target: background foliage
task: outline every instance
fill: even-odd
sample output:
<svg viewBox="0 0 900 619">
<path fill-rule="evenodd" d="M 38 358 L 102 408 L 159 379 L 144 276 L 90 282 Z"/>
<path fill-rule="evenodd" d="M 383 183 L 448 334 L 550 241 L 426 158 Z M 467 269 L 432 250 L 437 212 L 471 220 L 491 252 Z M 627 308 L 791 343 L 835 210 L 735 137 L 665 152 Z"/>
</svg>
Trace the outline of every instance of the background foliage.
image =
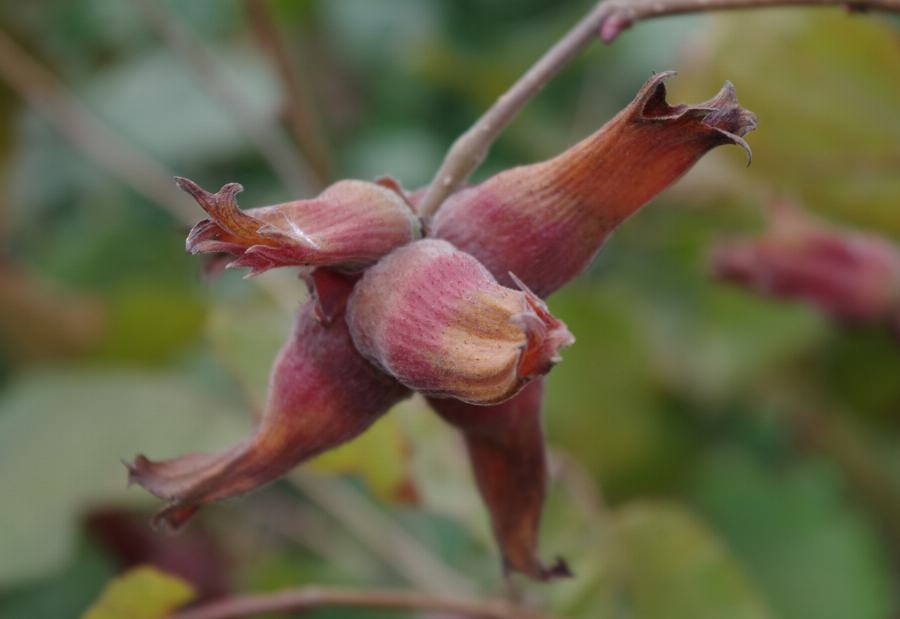
<svg viewBox="0 0 900 619">
<path fill-rule="evenodd" d="M 881 330 L 840 332 L 809 308 L 765 301 L 709 281 L 706 263 L 710 243 L 723 235 L 761 229 L 761 208 L 772 195 L 787 195 L 834 221 L 900 236 L 900 24 L 885 17 L 782 11 L 670 19 L 640 25 L 609 48 L 595 43 L 533 102 L 501 138 L 479 175 L 552 155 L 612 117 L 653 70 L 679 69 L 671 86 L 675 102 L 705 100 L 728 78 L 762 122 L 749 139 L 755 159 L 747 170 L 740 149 L 719 149 L 620 230 L 585 277 L 549 301 L 579 340 L 548 380 L 547 428 L 557 458 L 543 541 L 544 555 L 565 554 L 578 578 L 549 586 L 519 585 L 525 598 L 543 600 L 562 617 L 884 619 L 900 613 L 900 348 Z M 35 619 L 77 616 L 89 606 L 112 576 L 131 564 L 152 563 L 189 579 L 200 597 L 305 584 L 406 585 L 438 591 L 496 593 L 503 587 L 494 548 L 456 436 L 416 401 L 405 403 L 362 438 L 251 497 L 208 508 L 184 536 L 172 539 L 151 532 L 146 523 L 157 501 L 126 483 L 119 460 L 144 450 L 154 458 L 220 447 L 246 431 L 265 391 L 269 363 L 304 292 L 299 282 L 276 272 L 260 278 L 277 299 L 230 272 L 210 284 L 183 249 L 184 225 L 98 167 L 59 135 L 43 116 L 0 82 L 0 497 L 0 616 Z M 409 188 L 427 183 L 450 142 L 588 7 L 587 1 L 310 0 L 274 3 L 328 144 L 335 178 L 393 175 Z M 247 188 L 241 203 L 250 206 L 292 198 L 222 104 L 130 4 L 113 0 L 0 4 L 0 26 L 59 76 L 83 103 L 126 141 L 207 188 L 238 180 Z M 213 55 L 259 119 L 275 121 L 288 102 L 239 1 L 181 0 L 166 5 Z M 316 618 L 375 617 L 373 613 L 322 611 Z"/>
</svg>

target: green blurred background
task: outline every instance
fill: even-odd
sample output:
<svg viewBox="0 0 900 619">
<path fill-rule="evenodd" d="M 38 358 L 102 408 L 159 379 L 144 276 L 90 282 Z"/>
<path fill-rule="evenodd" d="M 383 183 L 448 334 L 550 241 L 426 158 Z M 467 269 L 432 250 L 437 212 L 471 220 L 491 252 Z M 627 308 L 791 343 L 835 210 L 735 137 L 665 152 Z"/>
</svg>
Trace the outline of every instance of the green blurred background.
<svg viewBox="0 0 900 619">
<path fill-rule="evenodd" d="M 147 522 L 158 502 L 139 488 L 127 488 L 121 460 L 141 451 L 155 458 L 219 448 L 247 432 L 264 393 L 267 368 L 305 291 L 291 273 L 269 273 L 250 283 L 231 271 L 210 282 L 182 248 L 188 223 L 202 214 L 168 182 L 176 172 L 210 188 L 238 180 L 246 207 L 312 195 L 329 179 L 391 175 L 411 189 L 428 182 L 449 144 L 591 5 L 588 1 L 491 0 L 149 1 L 91 0 L 0 3 L 0 571 L 0 618 L 76 618 L 111 578 L 130 565 L 148 562 L 188 578 L 203 597 L 308 584 L 411 587 L 432 592 L 496 594 L 505 589 L 496 552 L 457 437 L 416 400 L 403 404 L 362 438 L 251 496 L 210 507 L 178 538 L 152 532 Z M 735 83 L 741 103 L 760 117 L 749 170 L 739 148 L 719 148 L 620 230 L 587 274 L 549 301 L 579 340 L 548 379 L 547 426 L 555 460 L 541 554 L 566 556 L 577 578 L 547 586 L 515 581 L 518 594 L 568 619 L 703 619 L 707 618 L 886 619 L 900 614 L 900 346 L 881 330 L 840 331 L 808 307 L 770 302 L 710 281 L 706 256 L 716 238 L 761 230 L 765 201 L 783 195 L 834 221 L 900 237 L 900 20 L 827 11 L 784 10 L 664 19 L 639 25 L 611 46 L 594 43 L 527 107 L 500 139 L 476 179 L 511 165 L 547 158 L 599 127 L 630 99 L 652 70 L 677 69 L 670 100 L 694 102 L 710 98 L 726 78 Z M 320 611 L 314 618 L 394 617 L 372 612 Z M 288 71 L 279 71 L 274 49 L 286 53 Z M 272 24 L 286 45 L 272 47 Z"/>
</svg>

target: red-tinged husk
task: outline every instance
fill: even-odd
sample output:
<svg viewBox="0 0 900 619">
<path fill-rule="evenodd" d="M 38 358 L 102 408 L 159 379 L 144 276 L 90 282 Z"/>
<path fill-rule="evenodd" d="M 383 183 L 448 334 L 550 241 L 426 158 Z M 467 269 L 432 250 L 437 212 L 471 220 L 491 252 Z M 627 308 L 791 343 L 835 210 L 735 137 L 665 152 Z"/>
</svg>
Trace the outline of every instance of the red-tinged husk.
<svg viewBox="0 0 900 619">
<path fill-rule="evenodd" d="M 350 293 L 354 284 L 361 275 L 357 273 L 343 273 L 326 268 L 317 268 L 310 271 L 301 271 L 300 277 L 306 284 L 311 299 L 314 304 L 314 315 L 317 320 L 325 325 L 329 325 L 336 319 L 343 319 Z"/>
<path fill-rule="evenodd" d="M 481 495 L 490 513 L 493 531 L 501 550 L 505 570 L 519 572 L 541 581 L 572 575 L 562 558 L 547 567 L 538 559 L 537 552 L 540 524 L 546 489 L 547 465 L 541 415 L 543 379 L 539 377 L 512 399 L 495 406 L 475 406 L 452 399 L 430 399 L 429 403 L 445 420 L 460 431 L 464 439 L 475 479 Z"/>
<path fill-rule="evenodd" d="M 712 100 L 696 105 L 668 105 L 664 83 L 674 72 L 655 74 L 626 108 L 594 134 L 549 161 L 505 170 L 479 185 L 461 190 L 449 198 L 431 221 L 431 233 L 478 258 L 502 284 L 513 284 L 507 274 L 513 272 L 540 297 L 545 298 L 586 268 L 611 232 L 638 209 L 682 175 L 710 149 L 723 144 L 738 144 L 751 154 L 743 136 L 757 125 L 755 115 L 739 106 L 732 85 L 728 82 Z"/>
<path fill-rule="evenodd" d="M 342 315 L 333 316 L 328 325 L 316 317 L 315 301 L 309 301 L 300 312 L 294 330 L 274 363 L 265 411 L 254 434 L 238 444 L 215 454 L 195 454 L 154 462 L 140 454 L 129 467 L 129 482 L 136 482 L 170 504 L 155 516 L 156 523 L 176 530 L 204 504 L 247 492 L 280 477 L 301 462 L 350 440 L 365 430 L 394 404 L 409 394 L 408 390 L 370 365 L 355 350 Z M 349 282 L 343 291 L 345 296 L 351 291 Z"/>
<path fill-rule="evenodd" d="M 542 301 L 526 289 L 515 290 L 499 285 L 491 274 L 473 257 L 440 240 L 426 239 L 399 248 L 368 270 L 356 285 L 348 303 L 347 320 L 356 348 L 368 359 L 410 388 L 435 397 L 451 397 L 475 404 L 494 404 L 511 397 L 533 378 L 546 373 L 559 359 L 557 351 L 575 341 L 564 325 L 551 315 Z"/>
<path fill-rule="evenodd" d="M 237 183 L 227 184 L 215 194 L 207 192 L 190 180 L 177 178 L 178 185 L 193 197 L 211 218 L 194 225 L 186 241 L 186 249 L 192 253 L 221 253 L 237 256 L 228 266 L 249 268 L 251 276 L 279 266 L 325 266 L 351 271 L 371 265 L 394 248 L 421 236 L 421 224 L 401 194 L 387 182 L 372 183 L 355 180 L 344 180 L 331 185 L 315 199 L 295 201 L 243 211 L 237 206 L 236 195 L 243 188 Z"/>
<path fill-rule="evenodd" d="M 785 202 L 778 202 L 771 207 L 770 227 L 764 234 L 752 238 L 734 239 L 720 243 L 712 254 L 712 270 L 717 279 L 738 284 L 766 296 L 804 301 L 817 307 L 838 321 L 851 324 L 893 322 L 900 311 L 900 249 L 885 238 L 852 230 L 838 228 L 814 217 Z"/>
</svg>

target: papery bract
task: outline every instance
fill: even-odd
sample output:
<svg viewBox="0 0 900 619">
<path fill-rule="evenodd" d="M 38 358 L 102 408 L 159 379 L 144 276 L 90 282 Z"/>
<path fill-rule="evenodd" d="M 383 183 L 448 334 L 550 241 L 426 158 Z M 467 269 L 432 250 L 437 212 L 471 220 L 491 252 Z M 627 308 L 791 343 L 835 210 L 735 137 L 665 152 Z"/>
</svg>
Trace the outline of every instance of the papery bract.
<svg viewBox="0 0 900 619">
<path fill-rule="evenodd" d="M 715 276 L 722 280 L 737 283 L 762 294 L 774 297 L 803 300 L 816 306 L 837 320 L 850 323 L 874 323 L 894 320 L 900 313 L 900 250 L 885 238 L 832 226 L 783 201 L 771 208 L 771 219 L 768 231 L 757 237 L 731 240 L 720 243 L 713 254 L 712 265 Z"/>
<path fill-rule="evenodd" d="M 547 372 L 558 359 L 558 349 L 575 341 L 565 326 L 551 315 L 542 301 L 526 289 L 514 290 L 497 284 L 493 276 L 474 258 L 444 241 L 425 239 L 399 248 L 368 270 L 355 287 L 348 304 L 347 319 L 356 347 L 365 357 L 409 387 L 431 396 L 450 397 L 477 404 L 496 403 L 513 396 L 531 379 Z"/>
<path fill-rule="evenodd" d="M 655 74 L 626 108 L 594 134 L 549 161 L 506 170 L 473 187 L 466 188 L 449 197 L 430 223 L 432 234 L 477 257 L 503 284 L 513 284 L 507 273 L 514 273 L 539 296 L 544 298 L 585 270 L 609 234 L 624 220 L 679 177 L 712 148 L 724 144 L 738 144 L 750 151 L 742 137 L 756 126 L 755 116 L 738 105 L 733 87 L 728 82 L 714 98 L 700 105 L 668 105 L 663 81 L 674 73 Z"/>
<path fill-rule="evenodd" d="M 209 193 L 188 179 L 178 178 L 178 185 L 192 196 L 211 218 L 194 225 L 185 244 L 191 253 L 223 253 L 238 256 L 227 266 L 250 268 L 253 275 L 278 266 L 328 266 L 345 270 L 357 270 L 373 263 L 396 247 L 421 236 L 421 224 L 404 198 L 391 185 L 352 180 L 344 180 L 331 185 L 315 199 L 295 201 L 243 211 L 237 206 L 236 195 L 243 188 L 237 183 L 228 184 L 215 194 Z"/>
<path fill-rule="evenodd" d="M 537 556 L 540 523 L 546 488 L 547 464 L 541 414 L 543 379 L 539 377 L 513 398 L 500 404 L 488 407 L 471 405 L 454 399 L 430 399 L 429 403 L 446 421 L 458 429 L 463 436 L 478 488 L 489 510 L 494 534 L 499 543 L 506 570 L 520 572 L 539 580 L 572 575 L 562 559 L 548 567 L 543 565 Z"/>
<path fill-rule="evenodd" d="M 232 447 L 215 454 L 196 454 L 155 462 L 139 455 L 129 467 L 129 479 L 171 503 L 156 516 L 156 521 L 174 529 L 182 525 L 203 504 L 244 493 L 280 477 L 301 462 L 353 438 L 366 429 L 393 405 L 409 393 L 405 388 L 370 365 L 355 351 L 343 315 L 333 316 L 330 324 L 324 324 L 316 318 L 316 301 L 309 301 L 300 312 L 294 330 L 275 361 L 270 380 L 268 400 L 261 420 L 253 436 Z M 348 282 L 343 295 L 351 290 Z"/>
</svg>

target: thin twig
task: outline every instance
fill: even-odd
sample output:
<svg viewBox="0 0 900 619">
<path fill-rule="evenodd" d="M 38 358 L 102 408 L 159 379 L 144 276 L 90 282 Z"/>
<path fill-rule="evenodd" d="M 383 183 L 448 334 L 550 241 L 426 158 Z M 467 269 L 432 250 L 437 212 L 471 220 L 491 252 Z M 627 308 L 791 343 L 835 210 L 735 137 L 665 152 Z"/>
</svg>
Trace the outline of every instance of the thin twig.
<svg viewBox="0 0 900 619">
<path fill-rule="evenodd" d="M 508 90 L 483 114 L 473 126 L 455 140 L 429 187 L 419 207 L 420 214 L 426 221 L 434 214 L 446 198 L 456 190 L 483 161 L 494 141 L 524 105 L 536 95 L 552 78 L 594 38 L 610 9 L 608 4 L 600 2 L 549 50 Z"/>
<path fill-rule="evenodd" d="M 451 146 L 419 206 L 419 212 L 426 221 L 434 215 L 445 199 L 463 184 L 484 159 L 494 141 L 520 110 L 571 60 L 597 36 L 609 44 L 624 30 L 639 21 L 663 16 L 710 11 L 792 6 L 814 7 L 827 6 L 844 6 L 858 11 L 870 10 L 900 12 L 900 0 L 605 0 L 599 3 L 552 47 L 464 133 Z"/>
<path fill-rule="evenodd" d="M 300 64 L 291 50 L 273 14 L 270 0 L 246 0 L 247 13 L 251 29 L 254 33 L 261 47 L 267 54 L 282 85 L 285 110 L 290 127 L 296 141 L 307 160 L 320 185 L 326 185 L 332 181 L 331 157 L 312 98 Z"/>
<path fill-rule="evenodd" d="M 342 482 L 334 479 L 326 479 L 300 470 L 287 478 L 316 504 L 332 516 L 377 554 L 391 567 L 409 582 L 430 593 L 452 595 L 471 595 L 478 589 L 475 583 L 440 560 L 399 525 Z"/>
<path fill-rule="evenodd" d="M 215 100 L 221 102 L 234 118 L 240 129 L 265 159 L 284 187 L 297 195 L 303 195 L 317 184 L 305 160 L 299 155 L 285 136 L 271 119 L 260 117 L 240 91 L 236 89 L 218 61 L 199 41 L 178 16 L 170 12 L 165 2 L 158 0 L 137 0 L 136 4 L 145 19 L 156 31 L 160 37 L 186 64 L 191 69 L 192 74 Z"/>
<path fill-rule="evenodd" d="M 900 1 L 896 0 L 665 0 L 661 1 L 647 0 L 628 1 L 624 0 L 607 0 L 613 8 L 610 15 L 604 22 L 600 32 L 602 40 L 608 43 L 615 39 L 622 31 L 637 22 L 652 18 L 710 11 L 751 9 L 785 7 L 817 7 L 840 6 L 852 11 L 863 12 L 871 11 L 900 12 Z"/>
<path fill-rule="evenodd" d="M 172 180 L 173 175 L 164 166 L 139 151 L 112 131 L 83 106 L 62 82 L 4 32 L 0 31 L 0 79 L 38 111 L 73 145 L 121 182 L 187 224 L 196 221 L 195 209 L 190 200 L 176 188 Z"/>
<path fill-rule="evenodd" d="M 498 600 L 475 600 L 426 594 L 411 591 L 366 589 L 346 589 L 310 587 L 269 594 L 236 596 L 170 615 L 170 619 L 234 619 L 269 612 L 303 611 L 325 608 L 353 608 L 371 610 L 419 611 L 441 612 L 472 619 L 553 619 L 552 617 L 535 610 Z"/>
</svg>

